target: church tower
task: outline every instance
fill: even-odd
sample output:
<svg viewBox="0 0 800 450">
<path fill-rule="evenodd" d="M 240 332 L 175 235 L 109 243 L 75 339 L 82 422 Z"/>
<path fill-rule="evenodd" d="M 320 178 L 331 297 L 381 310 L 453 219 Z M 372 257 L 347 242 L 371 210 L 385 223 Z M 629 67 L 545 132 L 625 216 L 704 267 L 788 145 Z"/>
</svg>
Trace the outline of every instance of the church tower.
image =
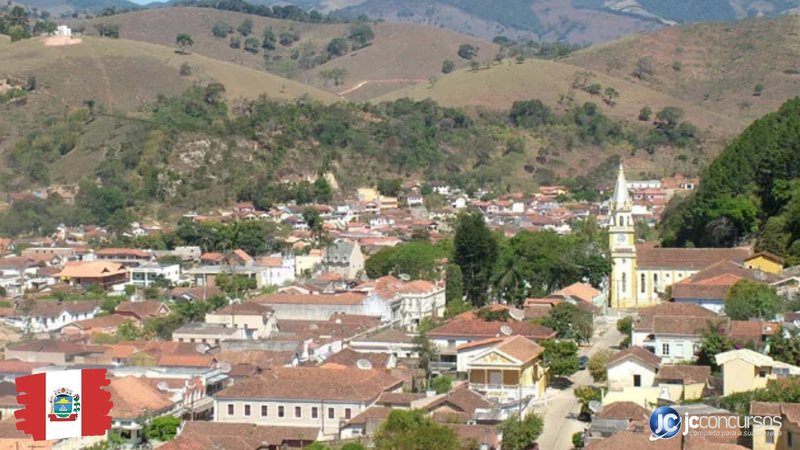
<svg viewBox="0 0 800 450">
<path fill-rule="evenodd" d="M 611 277 L 609 281 L 610 297 L 610 307 L 615 308 L 634 308 L 638 306 L 636 284 L 636 260 L 635 231 L 632 213 L 633 206 L 627 186 L 623 168 L 620 163 L 618 175 L 613 196 L 610 205 L 609 244 L 612 267 Z"/>
</svg>

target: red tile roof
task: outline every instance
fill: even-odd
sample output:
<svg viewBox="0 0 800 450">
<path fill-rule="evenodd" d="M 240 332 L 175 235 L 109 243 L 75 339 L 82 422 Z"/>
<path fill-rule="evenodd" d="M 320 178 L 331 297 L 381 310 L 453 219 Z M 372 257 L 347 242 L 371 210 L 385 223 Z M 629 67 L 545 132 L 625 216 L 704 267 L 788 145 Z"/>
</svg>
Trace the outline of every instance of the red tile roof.
<svg viewBox="0 0 800 450">
<path fill-rule="evenodd" d="M 701 270 L 723 260 L 728 260 L 740 263 L 752 254 L 751 249 L 747 248 L 666 248 L 654 247 L 650 244 L 641 244 L 636 246 L 637 258 L 637 266 L 641 269 L 670 268 L 678 270 Z"/>
<path fill-rule="evenodd" d="M 662 365 L 655 379 L 662 382 L 677 381 L 685 385 L 689 384 L 704 383 L 711 377 L 711 369 L 709 366 L 689 365 L 684 364 L 680 365 Z"/>
<path fill-rule="evenodd" d="M 144 300 L 146 301 L 132 302 L 122 302 L 115 308 L 115 312 L 120 313 L 129 313 L 141 320 L 158 317 L 158 316 L 169 312 L 169 308 L 162 302 L 150 300 Z"/>
<path fill-rule="evenodd" d="M 602 419 L 619 419 L 633 421 L 649 421 L 650 411 L 642 406 L 636 403 L 628 401 L 620 401 L 604 405 L 596 417 Z"/>
<path fill-rule="evenodd" d="M 635 358 L 657 368 L 661 363 L 661 358 L 653 353 L 639 346 L 632 346 L 615 354 L 608 360 L 607 365 L 611 365 L 626 358 L 631 357 Z"/>
<path fill-rule="evenodd" d="M 366 298 L 366 294 L 358 293 L 324 294 L 313 295 L 313 294 L 300 295 L 296 294 L 268 294 L 255 297 L 249 301 L 264 304 L 286 304 L 309 305 L 358 305 L 363 303 Z"/>
<path fill-rule="evenodd" d="M 465 337 L 477 339 L 502 336 L 506 326 L 510 331 L 510 335 L 521 335 L 531 339 L 549 339 L 555 337 L 556 332 L 549 328 L 524 322 L 512 320 L 502 321 L 485 321 L 482 319 L 458 319 L 463 316 L 457 316 L 444 324 L 428 332 L 428 336 L 433 337 Z"/>
<path fill-rule="evenodd" d="M 112 378 L 110 384 L 107 389 L 111 394 L 111 398 L 113 405 L 111 412 L 111 416 L 115 419 L 134 419 L 142 415 L 146 411 L 152 414 L 161 411 L 167 410 L 175 404 L 169 399 L 167 394 L 159 391 L 144 379 L 131 376 L 120 378 Z"/>
</svg>

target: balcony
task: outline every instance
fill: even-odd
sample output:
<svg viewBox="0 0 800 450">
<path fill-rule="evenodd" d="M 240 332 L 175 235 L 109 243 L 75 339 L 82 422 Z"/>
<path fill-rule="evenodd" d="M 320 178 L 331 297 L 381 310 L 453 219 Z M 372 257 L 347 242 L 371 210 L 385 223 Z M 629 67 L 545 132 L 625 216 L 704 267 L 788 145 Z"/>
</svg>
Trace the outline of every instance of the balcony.
<svg viewBox="0 0 800 450">
<path fill-rule="evenodd" d="M 496 400 L 501 403 L 516 401 L 527 398 L 538 398 L 538 390 L 536 386 L 509 385 L 503 384 L 483 384 L 470 382 L 469 387 L 473 390 L 483 394 L 490 399 Z"/>
</svg>

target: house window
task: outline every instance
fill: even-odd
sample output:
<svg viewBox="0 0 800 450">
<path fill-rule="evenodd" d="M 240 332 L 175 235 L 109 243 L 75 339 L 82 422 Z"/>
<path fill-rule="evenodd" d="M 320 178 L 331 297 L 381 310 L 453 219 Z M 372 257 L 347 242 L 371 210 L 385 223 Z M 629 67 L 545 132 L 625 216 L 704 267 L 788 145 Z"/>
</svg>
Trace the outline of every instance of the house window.
<svg viewBox="0 0 800 450">
<path fill-rule="evenodd" d="M 664 343 L 666 344 L 662 344 L 662 356 L 669 356 L 670 354 L 670 344 Z"/>
<path fill-rule="evenodd" d="M 351 417 L 351 409 L 349 408 L 345 408 L 345 419 L 350 419 Z"/>
<path fill-rule="evenodd" d="M 302 418 L 302 408 L 298 406 L 296 406 L 294 410 L 295 419 L 296 418 Z"/>
<path fill-rule="evenodd" d="M 654 290 L 657 290 L 658 288 L 658 274 L 653 274 L 653 280 Z"/>
<path fill-rule="evenodd" d="M 334 410 L 334 408 L 328 408 L 328 418 L 330 419 L 334 419 L 335 415 Z"/>
<path fill-rule="evenodd" d="M 278 417 L 282 417 L 281 418 L 285 416 L 285 411 L 284 406 L 278 406 Z"/>
<path fill-rule="evenodd" d="M 246 416 L 250 416 L 251 414 L 251 406 L 248 404 L 244 406 L 244 415 Z"/>
<path fill-rule="evenodd" d="M 640 387 L 641 385 L 641 375 L 637 375 L 639 374 L 633 376 L 633 383 L 634 387 Z"/>
<path fill-rule="evenodd" d="M 641 293 L 645 293 L 646 283 L 645 275 L 643 272 L 640 277 L 641 286 L 640 287 L 640 291 Z"/>
<path fill-rule="evenodd" d="M 232 404 L 228 404 L 227 408 L 227 412 L 229 416 L 235 415 L 234 414 L 234 405 Z"/>
<path fill-rule="evenodd" d="M 261 415 L 262 417 L 266 417 L 268 414 L 268 406 L 266 405 L 262 405 L 261 408 Z"/>
<path fill-rule="evenodd" d="M 764 370 L 760 370 L 759 373 L 759 377 L 761 378 L 765 378 L 767 376 L 767 372 Z"/>
<path fill-rule="evenodd" d="M 766 435 L 765 440 L 767 444 L 774 444 L 775 440 L 775 434 L 774 430 L 766 430 Z"/>
<path fill-rule="evenodd" d="M 787 431 L 787 444 L 789 448 L 793 447 L 793 434 L 790 430 L 788 433 Z"/>
<path fill-rule="evenodd" d="M 318 417 L 318 407 L 312 407 L 311 410 L 311 415 L 312 419 L 317 419 Z"/>
</svg>

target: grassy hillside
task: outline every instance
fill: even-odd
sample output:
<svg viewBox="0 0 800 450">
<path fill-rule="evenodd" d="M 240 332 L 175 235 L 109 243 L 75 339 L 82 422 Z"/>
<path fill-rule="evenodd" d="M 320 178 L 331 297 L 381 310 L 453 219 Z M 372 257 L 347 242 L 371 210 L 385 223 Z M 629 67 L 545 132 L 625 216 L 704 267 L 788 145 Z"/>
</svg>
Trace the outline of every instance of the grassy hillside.
<svg viewBox="0 0 800 450">
<path fill-rule="evenodd" d="M 99 23 L 119 25 L 121 38 L 174 47 L 177 33 L 189 33 L 194 41 L 191 52 L 261 70 L 266 70 L 336 93 L 347 90 L 366 80 L 381 80 L 377 84 L 385 86 L 371 95 L 396 89 L 407 80 L 424 80 L 441 73 L 443 59 L 452 59 L 458 68 L 466 66 L 467 61 L 458 57 L 457 53 L 459 45 L 467 43 L 481 47 L 477 60 L 484 62 L 492 59 L 498 48 L 495 44 L 439 28 L 421 25 L 380 23 L 371 26 L 376 36 L 372 44 L 309 70 L 301 70 L 298 58 L 293 59 L 292 54 L 320 55 L 332 38 L 348 36 L 349 24 L 310 24 L 267 18 L 234 12 L 192 7 L 175 7 L 162 9 L 139 11 L 78 22 L 86 26 L 87 33 L 95 33 L 94 26 Z M 234 28 L 233 35 L 245 40 L 235 30 L 246 18 L 253 21 L 252 35 L 261 41 L 264 30 L 270 27 L 277 36 L 286 31 L 298 34 L 299 40 L 286 47 L 276 42 L 276 50 L 265 51 L 259 48 L 257 53 L 230 48 L 229 39 L 213 37 L 212 30 L 214 24 L 223 21 Z M 319 71 L 343 68 L 348 70 L 340 87 L 325 81 Z"/>
<path fill-rule="evenodd" d="M 337 100 L 332 94 L 263 72 L 193 54 L 183 55 L 176 54 L 173 49 L 141 42 L 84 37 L 81 43 L 67 46 L 44 46 L 44 39 L 31 39 L 0 47 L 0 76 L 25 80 L 30 76 L 36 76 L 38 89 L 28 94 L 26 105 L 0 105 L 0 151 L 7 149 L 21 134 L 42 128 L 50 117 L 56 117 L 90 99 L 95 102 L 97 111 L 109 113 L 128 113 L 146 106 L 160 94 L 173 95 L 180 93 L 193 84 L 217 81 L 225 85 L 227 96 L 232 100 L 240 97 L 255 98 L 262 94 L 275 99 L 290 99 L 305 95 L 328 102 Z M 179 67 L 184 63 L 190 64 L 192 76 L 179 76 Z"/>
<path fill-rule="evenodd" d="M 14 3 L 20 3 L 32 8 L 47 11 L 55 15 L 67 14 L 74 12 L 92 12 L 101 11 L 107 8 L 126 9 L 140 8 L 136 3 L 126 0 L 24 0 Z"/>
<path fill-rule="evenodd" d="M 636 36 L 583 50 L 572 55 L 566 62 L 630 81 L 728 115 L 751 120 L 776 109 L 786 100 L 800 91 L 800 17 L 792 16 L 774 19 L 756 19 L 733 23 L 699 24 L 668 28 L 655 33 Z M 647 57 L 652 60 L 653 74 L 640 79 L 633 75 L 638 59 Z M 756 96 L 756 85 L 763 86 L 763 92 Z"/>
<path fill-rule="evenodd" d="M 10 39 L 8 36 L 4 35 L 0 35 L 0 45 L 3 45 L 10 44 Z"/>
</svg>

